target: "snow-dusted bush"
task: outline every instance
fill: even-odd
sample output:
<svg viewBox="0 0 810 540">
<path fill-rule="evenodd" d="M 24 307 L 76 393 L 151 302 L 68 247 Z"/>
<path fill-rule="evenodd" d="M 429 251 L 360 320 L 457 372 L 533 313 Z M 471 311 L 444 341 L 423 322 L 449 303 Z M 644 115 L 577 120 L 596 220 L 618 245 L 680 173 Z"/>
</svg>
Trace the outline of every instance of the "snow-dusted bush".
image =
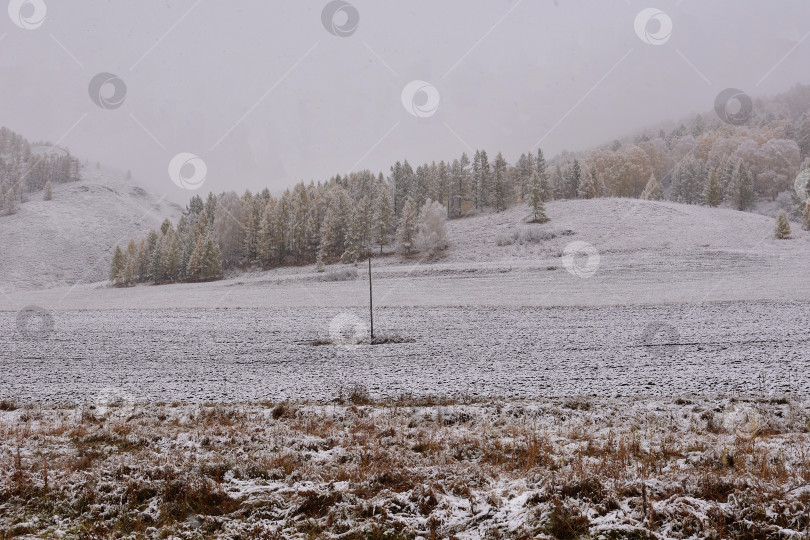
<svg viewBox="0 0 810 540">
<path fill-rule="evenodd" d="M 556 238 L 559 234 L 552 231 L 547 231 L 535 228 L 523 228 L 512 232 L 511 234 L 500 234 L 496 239 L 496 244 L 501 247 L 515 244 L 524 245 L 536 244 Z"/>
<path fill-rule="evenodd" d="M 420 212 L 418 226 L 418 238 L 417 242 L 420 247 L 428 251 L 441 250 L 447 248 L 447 234 L 446 229 L 447 209 L 439 202 L 428 199 L 422 207 Z"/>
<path fill-rule="evenodd" d="M 357 268 L 351 267 L 345 267 L 347 268 L 336 269 L 332 269 L 327 272 L 322 278 L 326 281 L 347 281 L 357 279 L 358 275 L 358 271 Z"/>
</svg>

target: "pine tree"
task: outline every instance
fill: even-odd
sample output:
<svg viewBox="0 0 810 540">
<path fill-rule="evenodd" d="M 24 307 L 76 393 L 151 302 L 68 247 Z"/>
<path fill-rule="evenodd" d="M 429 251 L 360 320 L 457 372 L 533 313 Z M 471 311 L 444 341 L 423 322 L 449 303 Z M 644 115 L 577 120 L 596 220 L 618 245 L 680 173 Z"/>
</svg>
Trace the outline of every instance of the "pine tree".
<svg viewBox="0 0 810 540">
<path fill-rule="evenodd" d="M 540 174 L 535 170 L 532 176 L 530 195 L 530 199 L 533 212 L 533 223 L 544 223 L 550 221 L 546 214 L 543 199 L 543 188 Z"/>
<path fill-rule="evenodd" d="M 722 194 L 717 172 L 714 168 L 709 173 L 708 179 L 703 196 L 705 203 L 711 207 L 718 207 L 722 201 Z"/>
<path fill-rule="evenodd" d="M 791 231 L 789 222 L 787 216 L 786 212 L 784 210 L 780 210 L 777 216 L 775 231 L 776 238 L 781 239 L 786 239 L 790 238 Z"/>
<path fill-rule="evenodd" d="M 802 221 L 803 229 L 810 231 L 810 198 L 808 198 L 805 205 L 802 216 Z"/>
<path fill-rule="evenodd" d="M 44 187 L 43 194 L 43 199 L 44 201 L 48 201 L 52 200 L 53 196 L 53 191 L 52 186 L 50 180 L 48 180 L 45 185 Z"/>
<path fill-rule="evenodd" d="M 124 254 L 119 245 L 116 245 L 113 256 L 109 276 L 109 278 L 113 285 L 120 286 L 120 281 L 123 276 L 123 272 L 125 263 L 124 258 Z"/>
<path fill-rule="evenodd" d="M 653 172 L 650 177 L 641 195 L 641 199 L 646 200 L 654 200 L 658 201 L 663 199 L 663 194 L 661 188 Z"/>
<path fill-rule="evenodd" d="M 729 195 L 734 207 L 740 210 L 745 210 L 753 204 L 754 196 L 753 184 L 751 174 L 743 163 L 739 163 L 735 170 L 732 183 L 729 187 Z"/>
<path fill-rule="evenodd" d="M 405 201 L 400 219 L 399 226 L 397 230 L 397 235 L 398 251 L 410 254 L 414 246 L 415 237 L 417 233 L 418 219 L 416 208 L 413 201 L 409 196 Z"/>
</svg>

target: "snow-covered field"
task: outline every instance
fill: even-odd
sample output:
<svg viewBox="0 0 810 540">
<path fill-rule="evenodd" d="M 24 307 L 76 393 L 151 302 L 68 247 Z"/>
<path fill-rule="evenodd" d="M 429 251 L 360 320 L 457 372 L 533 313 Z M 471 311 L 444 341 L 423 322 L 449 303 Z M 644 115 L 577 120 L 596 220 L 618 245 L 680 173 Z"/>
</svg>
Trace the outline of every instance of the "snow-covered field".
<svg viewBox="0 0 810 540">
<path fill-rule="evenodd" d="M 390 255 L 374 259 L 376 334 L 411 338 L 408 344 L 311 347 L 303 342 L 330 337 L 330 331 L 364 336 L 367 330 L 368 283 L 362 264 L 356 280 L 331 282 L 310 268 L 287 268 L 239 275 L 220 282 L 112 289 L 102 283 L 4 294 L 0 315 L 0 367 L 5 375 L 0 397 L 52 401 L 87 402 L 104 387 L 119 387 L 141 400 L 181 399 L 185 400 L 330 399 L 339 386 L 362 381 L 374 396 L 449 394 L 477 396 L 659 395 L 748 391 L 801 393 L 810 389 L 810 337 L 805 329 L 810 311 L 810 234 L 795 224 L 793 240 L 774 240 L 772 218 L 722 209 L 621 199 L 558 201 L 549 204 L 550 223 L 532 226 L 534 240 L 522 220 L 526 208 L 452 221 L 449 225 L 451 249 L 439 260 L 405 259 Z M 566 258 L 565 249 L 573 242 L 587 242 L 599 255 L 598 263 L 583 256 Z M 43 309 L 35 314 L 22 308 L 34 305 Z M 44 321 L 48 331 L 35 331 Z"/>
<path fill-rule="evenodd" d="M 362 382 L 375 397 L 450 395 L 522 397 L 588 395 L 609 396 L 709 394 L 753 391 L 806 394 L 810 389 L 810 339 L 805 322 L 810 319 L 810 303 L 737 302 L 688 305 L 601 307 L 381 307 L 376 311 L 376 333 L 412 338 L 414 343 L 311 346 L 304 341 L 330 337 L 330 327 L 348 336 L 368 332 L 363 309 L 293 308 L 59 311 L 53 314 L 53 333 L 25 336 L 15 329 L 16 313 L 0 312 L 0 343 L 3 353 L 0 364 L 4 377 L 0 397 L 27 401 L 90 402 L 106 387 L 121 388 L 139 401 L 180 399 L 193 402 L 298 399 L 331 400 L 340 388 Z"/>
<path fill-rule="evenodd" d="M 367 337 L 368 281 L 360 264 L 356 280 L 330 281 L 310 267 L 237 274 L 217 283 L 117 288 L 70 279 L 62 286 L 31 291 L 30 265 L 3 276 L 0 319 L 0 534 L 64 537 L 381 538 L 733 538 L 801 538 L 809 528 L 810 468 L 808 453 L 810 370 L 810 234 L 793 223 L 793 239 L 777 241 L 771 218 L 727 210 L 630 200 L 605 199 L 549 203 L 550 224 L 524 225 L 525 207 L 450 222 L 451 248 L 438 260 L 385 255 L 374 259 L 375 334 L 407 338 L 407 343 L 314 346 L 312 341 Z M 573 242 L 592 253 L 567 256 Z"/>
</svg>

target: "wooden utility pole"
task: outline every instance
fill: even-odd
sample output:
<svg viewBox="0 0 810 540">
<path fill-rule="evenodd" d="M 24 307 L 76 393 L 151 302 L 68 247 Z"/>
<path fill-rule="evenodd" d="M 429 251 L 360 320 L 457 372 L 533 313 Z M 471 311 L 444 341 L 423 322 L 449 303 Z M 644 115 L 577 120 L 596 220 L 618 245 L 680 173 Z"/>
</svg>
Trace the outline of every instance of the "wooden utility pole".
<svg viewBox="0 0 810 540">
<path fill-rule="evenodd" d="M 374 338 L 373 313 L 373 307 L 372 286 L 371 263 L 371 256 L 368 260 L 369 278 L 369 298 L 370 320 L 370 329 L 372 343 Z"/>
</svg>

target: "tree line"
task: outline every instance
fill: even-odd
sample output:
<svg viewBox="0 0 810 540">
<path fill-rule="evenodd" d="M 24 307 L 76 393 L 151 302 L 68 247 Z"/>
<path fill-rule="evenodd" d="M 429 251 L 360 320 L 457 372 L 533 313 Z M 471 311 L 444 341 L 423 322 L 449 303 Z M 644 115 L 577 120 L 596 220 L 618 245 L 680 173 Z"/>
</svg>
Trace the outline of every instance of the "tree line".
<svg viewBox="0 0 810 540">
<path fill-rule="evenodd" d="M 21 136 L 3 126 L 0 130 L 0 215 L 14 215 L 19 209 L 20 204 L 26 202 L 31 193 L 42 191 L 44 199 L 49 200 L 52 196 L 53 184 L 80 180 L 80 162 L 72 157 L 68 151 L 46 143 L 31 143 Z"/>
<path fill-rule="evenodd" d="M 426 198 L 420 207 L 410 190 L 406 191 L 398 212 L 394 205 L 394 188 L 381 174 L 376 176 L 368 170 L 342 176 L 338 175 L 325 183 L 299 183 L 278 197 L 272 196 L 266 188 L 256 195 L 247 190 L 241 197 L 233 192 L 192 197 L 176 226 L 166 219 L 159 230 L 150 231 L 145 238 L 130 241 L 125 250 L 116 245 L 111 265 L 110 278 L 114 285 L 125 286 L 141 282 L 163 283 L 219 280 L 228 269 L 267 268 L 287 265 L 316 264 L 320 271 L 325 264 L 337 262 L 354 263 L 377 250 L 381 253 L 396 251 L 406 255 L 425 250 L 442 250 L 447 244 L 445 225 L 448 210 L 439 202 Z"/>
<path fill-rule="evenodd" d="M 499 152 L 492 161 L 485 150 L 476 150 L 471 158 L 465 153 L 451 161 L 425 163 L 414 168 L 406 159 L 391 166 L 387 177 L 367 170 L 336 176 L 324 182 L 299 183 L 276 198 L 266 189 L 257 194 L 230 192 L 192 198 L 176 226 L 168 221 L 139 241 L 132 240 L 124 251 L 116 246 L 110 277 L 119 286 L 140 282 L 200 281 L 220 278 L 228 269 L 290 265 L 355 262 L 378 249 L 381 254 L 396 251 L 408 254 L 420 249 L 436 249 L 423 239 L 431 236 L 426 225 L 438 211 L 453 219 L 483 211 L 501 211 L 515 204 L 527 204 L 533 209 L 532 222 L 546 222 L 544 203 L 551 200 L 604 197 L 628 197 L 750 209 L 758 199 L 773 199 L 790 188 L 798 171 L 810 167 L 810 86 L 798 86 L 789 92 L 768 101 L 757 100 L 754 117 L 746 124 L 738 127 L 698 115 L 668 131 L 661 129 L 575 155 L 566 151 L 547 161 L 541 149 L 526 152 L 510 165 Z M 447 242 L 442 231 L 440 243 Z"/>
</svg>

